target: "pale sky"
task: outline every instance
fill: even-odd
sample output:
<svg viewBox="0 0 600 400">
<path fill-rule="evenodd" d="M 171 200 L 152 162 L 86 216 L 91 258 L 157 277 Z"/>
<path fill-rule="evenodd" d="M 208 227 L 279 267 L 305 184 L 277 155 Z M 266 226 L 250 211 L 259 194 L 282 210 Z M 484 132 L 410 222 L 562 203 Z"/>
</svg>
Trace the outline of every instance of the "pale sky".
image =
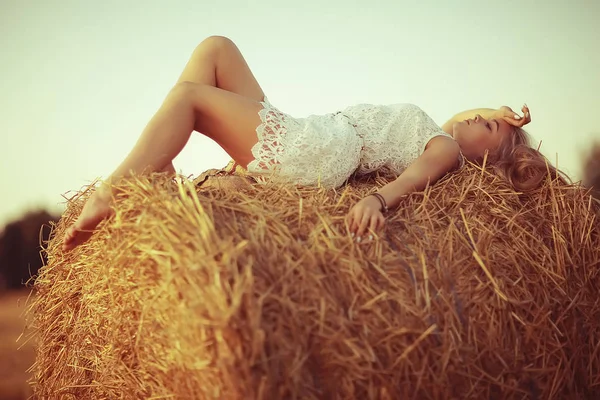
<svg viewBox="0 0 600 400">
<path fill-rule="evenodd" d="M 0 72 L 1 184 L 0 225 L 29 208 L 43 205 L 59 212 L 64 207 L 61 194 L 78 189 L 99 177 L 106 178 L 127 153 L 174 83 L 195 46 L 209 35 L 226 35 L 237 43 L 271 102 L 284 111 L 298 117 L 333 112 L 356 103 L 415 103 L 432 116 L 440 125 L 457 112 L 470 108 L 508 105 L 518 110 L 525 101 L 531 109 L 533 122 L 527 127 L 536 142 L 542 141 L 542 151 L 575 179 L 579 181 L 581 154 L 600 133 L 596 120 L 600 107 L 600 0 L 544 1 L 396 1 L 308 0 L 298 1 L 184 0 L 178 1 L 0 0 Z M 210 168 L 222 168 L 230 158 L 212 141 L 196 134 L 174 163 L 179 172 L 196 175 Z"/>
</svg>

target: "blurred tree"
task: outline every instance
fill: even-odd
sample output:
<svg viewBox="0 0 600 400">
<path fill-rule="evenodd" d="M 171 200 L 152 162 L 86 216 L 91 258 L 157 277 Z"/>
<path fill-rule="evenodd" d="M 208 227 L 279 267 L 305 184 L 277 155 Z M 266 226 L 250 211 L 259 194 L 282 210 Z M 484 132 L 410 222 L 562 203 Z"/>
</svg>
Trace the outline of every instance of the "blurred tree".
<svg viewBox="0 0 600 400">
<path fill-rule="evenodd" d="M 43 210 L 25 214 L 21 219 L 7 224 L 0 236 L 0 290 L 21 288 L 39 269 L 47 261 L 42 259 L 40 239 L 45 242 L 49 239 L 50 229 L 50 222 L 57 222 L 59 218 Z"/>
</svg>

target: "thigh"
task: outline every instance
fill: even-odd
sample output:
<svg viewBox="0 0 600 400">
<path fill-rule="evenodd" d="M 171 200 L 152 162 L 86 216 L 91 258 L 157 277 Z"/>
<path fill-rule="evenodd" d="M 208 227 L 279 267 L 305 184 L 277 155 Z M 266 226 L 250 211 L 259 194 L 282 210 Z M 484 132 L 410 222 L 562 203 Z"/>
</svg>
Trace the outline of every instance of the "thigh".
<svg viewBox="0 0 600 400">
<path fill-rule="evenodd" d="M 194 129 L 217 142 L 236 162 L 246 168 L 248 163 L 254 159 L 251 150 L 258 140 L 256 129 L 262 122 L 259 115 L 262 106 L 259 101 L 222 89 L 208 85 L 189 83 L 187 92 L 196 114 Z"/>
</svg>

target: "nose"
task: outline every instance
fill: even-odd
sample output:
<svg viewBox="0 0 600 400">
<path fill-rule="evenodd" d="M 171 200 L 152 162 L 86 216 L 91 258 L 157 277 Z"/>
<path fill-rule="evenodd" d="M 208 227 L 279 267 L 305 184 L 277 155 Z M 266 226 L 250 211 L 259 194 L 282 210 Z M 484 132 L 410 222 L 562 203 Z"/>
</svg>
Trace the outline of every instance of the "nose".
<svg viewBox="0 0 600 400">
<path fill-rule="evenodd" d="M 480 114 L 476 114 L 474 120 L 476 121 L 474 122 L 479 122 L 482 118 Z"/>
</svg>

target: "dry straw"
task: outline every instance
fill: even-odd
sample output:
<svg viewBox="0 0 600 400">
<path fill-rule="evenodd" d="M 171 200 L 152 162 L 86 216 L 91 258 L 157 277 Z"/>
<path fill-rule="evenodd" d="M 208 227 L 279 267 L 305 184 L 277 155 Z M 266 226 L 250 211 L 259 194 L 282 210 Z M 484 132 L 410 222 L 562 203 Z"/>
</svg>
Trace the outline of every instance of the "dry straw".
<svg viewBox="0 0 600 400">
<path fill-rule="evenodd" d="M 598 300 L 600 256 L 599 206 L 581 187 L 549 181 L 532 195 L 518 194 L 485 170 L 469 165 L 461 173 L 450 176 L 427 190 L 407 196 L 399 209 L 391 211 L 384 231 L 371 242 L 354 243 L 344 229 L 344 217 L 354 203 L 390 178 L 380 175 L 354 180 L 341 190 L 308 189 L 275 184 L 253 185 L 246 176 L 200 176 L 195 185 L 189 180 L 173 181 L 159 175 L 124 182 L 116 201 L 116 214 L 84 245 L 67 255 L 59 250 L 64 228 L 76 218 L 87 192 L 71 201 L 48 246 L 49 264 L 42 269 L 35 285 L 37 294 L 30 304 L 34 332 L 40 340 L 34 370 L 36 395 L 42 399 L 377 399 L 598 398 L 600 394 L 600 304 Z"/>
</svg>

